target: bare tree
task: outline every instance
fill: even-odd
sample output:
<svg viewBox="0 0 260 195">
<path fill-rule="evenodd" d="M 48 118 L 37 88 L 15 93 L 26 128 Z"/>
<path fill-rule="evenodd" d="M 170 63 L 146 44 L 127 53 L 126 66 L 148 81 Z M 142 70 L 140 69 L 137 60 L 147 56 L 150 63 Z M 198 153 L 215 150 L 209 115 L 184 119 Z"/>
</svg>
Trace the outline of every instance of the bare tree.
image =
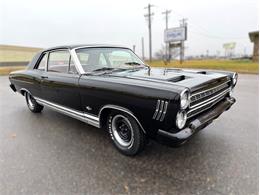
<svg viewBox="0 0 260 195">
<path fill-rule="evenodd" d="M 165 46 L 162 45 L 161 49 L 160 49 L 156 52 L 155 53 L 155 58 L 158 60 L 164 60 L 165 58 Z"/>
</svg>

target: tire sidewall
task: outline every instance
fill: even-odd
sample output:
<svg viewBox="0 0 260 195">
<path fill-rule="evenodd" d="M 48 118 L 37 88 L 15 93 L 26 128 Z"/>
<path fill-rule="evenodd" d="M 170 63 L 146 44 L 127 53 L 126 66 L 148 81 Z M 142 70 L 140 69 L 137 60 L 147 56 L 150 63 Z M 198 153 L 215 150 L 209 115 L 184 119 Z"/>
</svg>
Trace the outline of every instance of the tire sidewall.
<svg viewBox="0 0 260 195">
<path fill-rule="evenodd" d="M 30 97 L 29 96 L 33 97 L 30 93 L 26 92 L 25 95 L 27 105 L 29 109 L 29 110 L 34 111 L 36 106 L 36 102 L 31 99 L 31 101 L 33 105 L 33 107 L 30 106 L 29 99 Z"/>
<path fill-rule="evenodd" d="M 39 105 L 34 98 L 29 92 L 25 92 L 24 96 L 25 96 L 26 101 L 28 109 L 32 112 L 37 113 L 41 112 L 41 111 L 43 108 L 43 106 Z M 31 107 L 29 103 L 29 99 L 27 98 L 30 98 L 30 97 L 27 96 L 29 95 L 31 96 L 31 103 L 32 101 L 33 106 Z"/>
<path fill-rule="evenodd" d="M 121 112 L 112 112 L 108 117 L 107 124 L 109 135 L 115 147 L 122 153 L 126 155 L 134 155 L 137 153 L 138 153 L 140 146 L 140 133 L 144 133 L 139 131 L 141 131 L 138 125 L 133 117 L 125 113 Z M 112 126 L 112 121 L 115 116 L 117 116 L 118 115 L 122 115 L 128 119 L 130 123 L 133 130 L 133 139 L 131 144 L 129 145 L 131 146 L 122 146 L 116 139 L 113 133 Z"/>
</svg>

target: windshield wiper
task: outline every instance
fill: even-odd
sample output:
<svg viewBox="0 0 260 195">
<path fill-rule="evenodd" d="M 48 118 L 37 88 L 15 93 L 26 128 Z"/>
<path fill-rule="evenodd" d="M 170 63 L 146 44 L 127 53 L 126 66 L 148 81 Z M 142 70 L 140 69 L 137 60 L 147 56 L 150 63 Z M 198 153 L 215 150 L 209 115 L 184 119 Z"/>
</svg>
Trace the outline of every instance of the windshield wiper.
<svg viewBox="0 0 260 195">
<path fill-rule="evenodd" d="M 92 71 L 93 72 L 105 71 L 109 70 L 113 70 L 115 68 L 107 67 L 101 67 L 103 68 L 99 68 Z"/>
<path fill-rule="evenodd" d="M 123 71 L 127 69 L 119 68 L 104 67 L 94 70 L 91 72 L 86 73 L 86 75 L 101 75 L 111 73 L 117 71 Z"/>
<path fill-rule="evenodd" d="M 142 64 L 135 62 L 127 62 L 123 64 L 130 65 L 138 65 L 138 66 Z"/>
</svg>

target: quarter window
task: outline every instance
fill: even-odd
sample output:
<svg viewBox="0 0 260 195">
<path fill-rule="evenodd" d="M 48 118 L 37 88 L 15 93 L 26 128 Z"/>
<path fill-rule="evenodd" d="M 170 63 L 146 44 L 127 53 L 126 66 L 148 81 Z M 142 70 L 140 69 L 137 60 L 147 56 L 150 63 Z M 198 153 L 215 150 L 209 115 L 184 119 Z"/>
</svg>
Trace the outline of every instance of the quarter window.
<svg viewBox="0 0 260 195">
<path fill-rule="evenodd" d="M 70 57 L 70 53 L 67 51 L 56 51 L 54 52 L 50 52 L 49 54 L 48 67 L 48 71 L 53 72 L 67 73 L 69 68 Z"/>
</svg>

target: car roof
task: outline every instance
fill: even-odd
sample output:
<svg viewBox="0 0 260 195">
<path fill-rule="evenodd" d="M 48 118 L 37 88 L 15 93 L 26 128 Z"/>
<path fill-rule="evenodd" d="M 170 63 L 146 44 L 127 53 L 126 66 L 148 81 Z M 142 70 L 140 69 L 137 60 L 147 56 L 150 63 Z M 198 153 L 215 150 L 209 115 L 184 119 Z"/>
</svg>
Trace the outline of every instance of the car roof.
<svg viewBox="0 0 260 195">
<path fill-rule="evenodd" d="M 113 45 L 97 44 L 79 44 L 77 45 L 69 45 L 57 46 L 53 47 L 43 50 L 44 51 L 54 50 L 59 49 L 68 49 L 72 50 L 70 49 L 83 48 L 89 48 L 104 47 L 112 47 L 123 48 L 130 49 L 128 48 L 123 46 Z"/>
</svg>

